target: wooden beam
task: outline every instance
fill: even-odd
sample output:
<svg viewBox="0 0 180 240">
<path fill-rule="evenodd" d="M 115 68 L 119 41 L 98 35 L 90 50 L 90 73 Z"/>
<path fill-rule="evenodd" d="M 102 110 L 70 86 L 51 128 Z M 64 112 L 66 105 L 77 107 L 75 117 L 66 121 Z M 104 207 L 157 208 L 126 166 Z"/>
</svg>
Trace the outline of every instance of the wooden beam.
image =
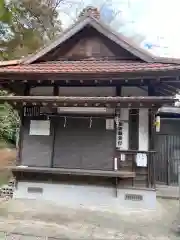
<svg viewBox="0 0 180 240">
<path fill-rule="evenodd" d="M 120 178 L 134 178 L 135 176 L 135 172 L 125 171 L 113 171 L 95 170 L 76 169 L 52 168 L 34 167 L 21 168 L 19 167 L 10 167 L 10 169 L 14 172 L 26 172 L 45 173 L 58 174 L 67 175 L 88 176 L 94 176 L 115 178 L 119 177 Z"/>
<path fill-rule="evenodd" d="M 156 96 L 152 97 L 148 96 L 149 97 L 74 97 L 54 96 L 0 96 L 0 103 L 7 102 L 13 105 L 14 106 L 20 106 L 24 105 L 29 106 L 54 106 L 55 103 L 57 108 L 58 107 L 111 107 L 115 108 L 118 107 L 123 108 L 121 107 L 128 108 L 150 108 L 159 107 L 163 105 L 164 104 L 172 104 L 178 100 L 174 97 L 170 96 L 160 96 L 156 97 Z"/>
<path fill-rule="evenodd" d="M 0 96 L 0 102 L 9 101 L 20 102 L 25 101 L 33 103 L 38 102 L 38 103 L 44 101 L 42 102 L 52 103 L 56 102 L 57 103 L 65 103 L 63 102 L 72 103 L 86 103 L 84 102 L 95 103 L 97 102 L 102 103 L 119 103 L 123 102 L 126 103 L 139 102 L 143 103 L 147 102 L 151 103 L 152 102 L 173 102 L 177 100 L 175 97 L 171 96 L 159 97 L 161 96 L 139 96 L 121 97 L 117 97 L 119 96 L 113 97 L 76 97 L 72 96 L 68 97 L 64 96 Z"/>
<path fill-rule="evenodd" d="M 15 81 L 13 82 L 26 80 L 29 81 L 35 81 L 37 82 L 38 80 L 46 82 L 49 81 L 59 81 L 68 80 L 72 81 L 77 80 L 79 83 L 79 79 L 83 80 L 84 84 L 86 80 L 92 80 L 97 79 L 98 81 L 105 80 L 109 81 L 110 80 L 114 81 L 115 80 L 120 80 L 119 75 L 123 81 L 128 80 L 130 83 L 132 79 L 136 79 L 137 81 L 138 82 L 142 84 L 141 80 L 143 80 L 143 84 L 145 84 L 149 81 L 153 79 L 154 82 L 157 82 L 158 77 L 162 78 L 161 82 L 179 82 L 179 80 L 174 79 L 175 77 L 180 75 L 178 71 L 167 71 L 164 79 L 164 71 L 156 71 L 158 72 L 150 71 L 144 71 L 142 72 L 119 72 L 113 73 L 109 72 L 99 73 L 56 73 L 52 72 L 44 73 L 37 73 L 33 72 L 29 73 L 19 73 L 21 72 L 14 73 L 8 72 L 10 73 L 4 73 L 2 72 L 0 77 L 0 81 L 8 80 L 8 82 L 13 79 Z"/>
</svg>

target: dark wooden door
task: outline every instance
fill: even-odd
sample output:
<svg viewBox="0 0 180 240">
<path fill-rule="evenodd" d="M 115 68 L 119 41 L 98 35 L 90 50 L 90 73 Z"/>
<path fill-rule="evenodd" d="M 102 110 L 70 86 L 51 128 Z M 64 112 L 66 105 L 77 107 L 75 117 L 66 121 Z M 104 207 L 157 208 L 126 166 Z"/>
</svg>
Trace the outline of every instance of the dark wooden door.
<svg viewBox="0 0 180 240">
<path fill-rule="evenodd" d="M 54 167 L 67 168 L 93 169 L 112 170 L 113 168 L 113 158 L 115 147 L 115 132 L 112 130 L 106 130 L 106 122 L 105 118 L 93 118 L 91 119 L 87 117 L 83 118 L 68 117 L 66 118 L 60 118 L 57 122 L 56 126 L 56 130 L 54 152 L 54 160 L 53 158 Z"/>
<path fill-rule="evenodd" d="M 155 156 L 155 166 L 156 180 L 157 182 L 169 185 L 177 185 L 178 183 L 178 166 L 180 163 L 180 135 L 172 135 L 160 134 L 156 136 L 156 145 L 155 143 L 157 153 Z"/>
</svg>

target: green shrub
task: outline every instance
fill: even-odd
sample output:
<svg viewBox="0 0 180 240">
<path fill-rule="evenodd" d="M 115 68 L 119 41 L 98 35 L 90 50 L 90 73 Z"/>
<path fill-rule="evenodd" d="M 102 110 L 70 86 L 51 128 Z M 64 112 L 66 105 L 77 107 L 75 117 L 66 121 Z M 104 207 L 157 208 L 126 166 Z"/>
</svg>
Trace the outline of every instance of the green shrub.
<svg viewBox="0 0 180 240">
<path fill-rule="evenodd" d="M 0 137 L 1 141 L 3 138 L 6 142 L 7 141 L 14 143 L 16 142 L 16 134 L 19 127 L 19 117 L 18 113 L 11 105 L 7 104 L 0 104 Z M 2 90 L 0 91 L 0 95 L 7 95 L 8 93 L 6 91 Z"/>
</svg>

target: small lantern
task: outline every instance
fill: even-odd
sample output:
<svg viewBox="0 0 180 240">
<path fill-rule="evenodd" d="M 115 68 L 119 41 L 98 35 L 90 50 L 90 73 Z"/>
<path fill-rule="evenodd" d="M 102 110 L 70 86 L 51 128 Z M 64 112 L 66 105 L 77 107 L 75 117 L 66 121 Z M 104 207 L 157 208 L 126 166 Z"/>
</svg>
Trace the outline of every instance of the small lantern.
<svg viewBox="0 0 180 240">
<path fill-rule="evenodd" d="M 155 124 L 156 128 L 156 132 L 160 132 L 160 116 L 156 116 L 156 120 Z"/>
</svg>

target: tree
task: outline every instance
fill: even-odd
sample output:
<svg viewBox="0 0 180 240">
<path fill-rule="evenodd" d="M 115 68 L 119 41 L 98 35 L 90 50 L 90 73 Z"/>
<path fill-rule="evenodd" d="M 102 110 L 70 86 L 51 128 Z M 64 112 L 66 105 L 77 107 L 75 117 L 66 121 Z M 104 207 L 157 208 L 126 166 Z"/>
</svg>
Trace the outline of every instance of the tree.
<svg viewBox="0 0 180 240">
<path fill-rule="evenodd" d="M 5 0 L 0 0 L 0 59 L 5 60 L 19 58 L 28 54 L 35 52 L 37 49 L 56 37 L 62 31 L 60 19 L 59 21 L 58 16 L 57 8 L 62 0 L 11 0 L 6 2 Z M 0 104 L 0 139 L 2 138 L 10 141 L 15 142 L 16 133 L 16 129 L 18 129 L 19 123 L 19 118 L 18 114 L 10 105 L 6 104 Z M 0 95 L 5 95 L 10 94 L 4 90 L 0 90 Z"/>
<path fill-rule="evenodd" d="M 5 0 L 0 0 L 0 37 L 5 37 L 6 33 L 6 28 L 7 24 L 10 24 L 11 20 L 11 14 L 5 3 Z"/>
<path fill-rule="evenodd" d="M 11 105 L 7 104 L 0 104 L 0 140 L 3 139 L 5 139 L 11 142 L 15 142 L 16 136 L 16 129 L 18 129 L 19 125 L 19 117 L 17 111 L 15 111 Z M 0 96 L 4 95 L 8 95 L 8 92 L 4 90 L 1 90 L 0 92 Z"/>
<path fill-rule="evenodd" d="M 55 1 L 55 0 L 11 0 L 5 6 L 6 11 L 8 14 L 9 18 L 5 25 L 1 24 L 4 27 L 0 29 L 5 29 L 8 34 L 2 38 L 0 43 L 1 55 L 1 59 L 9 59 L 20 58 L 21 56 L 25 56 L 34 52 L 49 41 L 55 38 L 60 33 L 62 29 L 60 20 L 58 19 L 58 15 L 57 8 L 61 1 L 59 0 Z M 6 14 L 2 15 L 3 23 Z"/>
</svg>

